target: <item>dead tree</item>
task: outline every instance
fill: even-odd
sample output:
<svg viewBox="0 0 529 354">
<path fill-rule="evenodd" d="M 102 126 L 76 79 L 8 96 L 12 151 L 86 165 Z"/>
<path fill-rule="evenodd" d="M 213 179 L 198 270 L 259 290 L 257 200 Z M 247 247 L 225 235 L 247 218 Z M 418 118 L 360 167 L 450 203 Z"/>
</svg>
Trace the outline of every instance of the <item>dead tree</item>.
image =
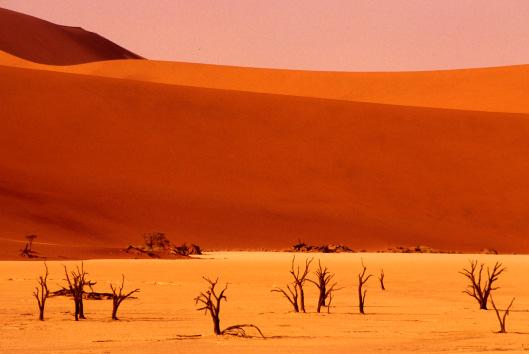
<svg viewBox="0 0 529 354">
<path fill-rule="evenodd" d="M 334 292 L 330 292 L 328 297 L 327 308 L 327 312 L 329 315 L 330 311 L 330 310 L 333 298 L 334 298 L 333 293 Z M 334 290 L 338 290 L 340 289 L 336 289 Z"/>
<path fill-rule="evenodd" d="M 308 279 L 307 280 L 312 283 L 318 288 L 319 292 L 319 296 L 317 306 L 317 312 L 320 313 L 322 307 L 327 306 L 327 311 L 329 314 L 330 303 L 327 299 L 332 300 L 332 293 L 335 289 L 337 283 L 335 282 L 330 285 L 333 278 L 335 274 L 329 272 L 328 268 L 321 265 L 321 261 L 318 261 L 318 268 L 315 272 L 316 280 Z"/>
<path fill-rule="evenodd" d="M 293 306 L 295 312 L 306 312 L 305 307 L 305 302 L 304 291 L 303 287 L 308 275 L 310 269 L 310 265 L 313 259 L 311 258 L 305 260 L 305 265 L 303 271 L 301 269 L 299 265 L 295 268 L 295 255 L 292 259 L 290 273 L 294 281 L 291 284 L 287 285 L 287 291 L 278 287 L 272 290 L 272 292 L 278 292 L 283 294 L 289 301 Z M 293 287 L 291 289 L 290 285 Z"/>
<path fill-rule="evenodd" d="M 293 277 L 299 291 L 299 306 L 300 310 L 304 313 L 306 312 L 305 307 L 305 302 L 304 291 L 303 287 L 305 282 L 307 279 L 308 274 L 310 270 L 310 265 L 313 259 L 305 259 L 305 264 L 304 269 L 301 273 L 300 267 L 299 265 L 295 271 L 294 269 L 295 255 L 292 260 L 291 270 L 290 272 Z"/>
<path fill-rule="evenodd" d="M 20 250 L 20 255 L 24 257 L 31 258 L 38 258 L 37 252 L 36 252 L 32 250 L 32 245 L 33 241 L 37 238 L 37 236 L 33 234 L 29 235 L 25 237 L 27 241 L 24 248 Z"/>
<path fill-rule="evenodd" d="M 200 304 L 197 310 L 202 311 L 203 309 L 205 314 L 209 313 L 213 322 L 214 335 L 230 335 L 244 337 L 251 337 L 246 334 L 245 328 L 255 328 L 264 339 L 265 337 L 259 328 L 252 324 L 243 324 L 230 326 L 223 330 L 220 329 L 220 312 L 222 300 L 227 301 L 225 294 L 228 287 L 228 284 L 219 292 L 215 289 L 218 282 L 218 278 L 214 281 L 213 281 L 206 277 L 202 278 L 209 284 L 208 288 L 205 292 L 201 292 L 194 300 L 196 305 Z"/>
<path fill-rule="evenodd" d="M 292 304 L 294 312 L 299 312 L 298 299 L 298 292 L 297 285 L 294 283 L 290 284 L 287 284 L 286 289 L 288 290 L 286 291 L 281 288 L 277 287 L 271 290 L 273 292 L 278 292 L 283 294 L 288 300 L 291 304 Z"/>
<path fill-rule="evenodd" d="M 48 264 L 44 263 L 45 269 L 45 276 L 39 276 L 38 283 L 40 287 L 35 287 L 33 294 L 36 299 L 38 303 L 39 311 L 39 320 L 44 322 L 44 313 L 45 305 L 46 301 L 50 294 L 48 288 L 47 283 L 47 279 L 49 274 L 47 265 Z"/>
<path fill-rule="evenodd" d="M 69 273 L 65 265 L 64 267 L 68 289 L 73 298 L 75 306 L 75 320 L 77 321 L 80 319 L 85 319 L 84 312 L 83 300 L 84 288 L 86 286 L 91 286 L 95 284 L 95 282 L 91 282 L 86 280 L 87 273 L 84 270 L 84 265 L 85 264 L 81 263 L 81 268 L 77 267 Z"/>
<path fill-rule="evenodd" d="M 364 265 L 362 260 L 362 272 L 358 274 L 358 287 L 359 307 L 359 311 L 361 314 L 365 314 L 364 309 L 367 290 L 363 290 L 363 287 L 372 275 L 373 274 L 370 274 L 366 276 L 365 274 L 367 269 L 365 265 Z"/>
<path fill-rule="evenodd" d="M 483 273 L 485 264 L 481 263 L 478 270 L 478 260 L 470 261 L 470 269 L 464 269 L 458 273 L 465 276 L 470 282 L 467 289 L 463 292 L 476 299 L 479 304 L 481 310 L 487 310 L 487 305 L 488 299 L 492 291 L 498 289 L 498 287 L 493 287 L 494 282 L 498 280 L 499 276 L 507 269 L 500 264 L 502 263 L 496 262 L 492 270 L 492 272 L 488 266 L 486 278 Z"/>
<path fill-rule="evenodd" d="M 37 238 L 37 235 L 31 234 L 32 235 L 27 235 L 26 238 L 28 241 L 28 246 L 29 252 L 32 252 L 32 245 L 33 241 Z"/>
<path fill-rule="evenodd" d="M 125 279 L 123 273 L 122 275 L 122 282 L 120 287 L 114 287 L 111 283 L 110 286 L 112 293 L 113 306 L 112 313 L 112 320 L 118 320 L 117 316 L 117 312 L 119 307 L 122 302 L 128 298 L 133 294 L 140 291 L 140 289 L 135 289 L 127 293 L 123 293 Z"/>
<path fill-rule="evenodd" d="M 512 299 L 508 307 L 504 310 L 503 317 L 501 315 L 494 302 L 491 294 L 490 297 L 491 303 L 494 309 L 498 319 L 500 326 L 500 331 L 497 333 L 506 333 L 506 329 L 505 325 L 506 323 L 506 318 L 515 299 L 515 298 Z"/>
<path fill-rule="evenodd" d="M 382 290 L 386 290 L 384 282 L 384 276 L 385 278 L 384 270 L 382 269 L 380 274 L 378 278 L 380 283 L 381 288 Z"/>
<path fill-rule="evenodd" d="M 204 277 L 203 278 L 209 285 L 208 289 L 205 293 L 201 291 L 200 295 L 195 298 L 195 304 L 201 303 L 203 307 L 200 307 L 196 310 L 204 310 L 206 315 L 208 311 L 212 319 L 214 326 L 214 332 L 217 336 L 222 334 L 220 327 L 220 315 L 221 301 L 223 300 L 227 301 L 227 297 L 223 294 L 227 291 L 228 284 L 217 294 L 216 290 L 215 288 L 218 282 L 218 277 L 214 282 L 208 278 Z"/>
</svg>

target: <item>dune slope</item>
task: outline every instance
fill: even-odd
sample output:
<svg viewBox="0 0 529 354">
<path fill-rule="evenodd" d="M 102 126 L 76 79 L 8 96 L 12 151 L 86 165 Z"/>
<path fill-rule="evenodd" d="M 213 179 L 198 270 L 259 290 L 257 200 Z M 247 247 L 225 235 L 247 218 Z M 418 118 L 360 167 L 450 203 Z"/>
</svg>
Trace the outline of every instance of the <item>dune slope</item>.
<svg viewBox="0 0 529 354">
<path fill-rule="evenodd" d="M 529 113 L 529 65 L 475 69 L 421 72 L 373 72 L 369 73 L 319 72 L 233 67 L 189 63 L 125 60 L 95 62 L 72 66 L 53 66 L 41 65 L 25 61 L 0 52 L 0 65 L 2 65 L 133 80 L 189 86 L 308 97 L 411 106 L 495 112 Z"/>
<path fill-rule="evenodd" d="M 425 244 L 444 249 L 478 250 L 488 246 L 504 251 L 529 252 L 529 159 L 529 116 L 521 114 L 491 113 L 396 106 L 166 85 L 5 67 L 0 67 L 0 117 L 0 213 L 1 237 L 13 239 L 31 232 L 50 242 L 118 246 L 139 241 L 143 232 L 164 231 L 175 241 L 195 241 L 208 248 L 284 248 L 300 238 L 312 243 L 344 242 L 357 249 L 402 245 Z"/>
<path fill-rule="evenodd" d="M 96 34 L 77 27 L 60 26 L 34 17 L 9 10 L 0 8 L 0 50 L 34 62 L 57 65 L 77 64 L 102 60 L 127 59 L 139 59 L 139 56 Z"/>
</svg>

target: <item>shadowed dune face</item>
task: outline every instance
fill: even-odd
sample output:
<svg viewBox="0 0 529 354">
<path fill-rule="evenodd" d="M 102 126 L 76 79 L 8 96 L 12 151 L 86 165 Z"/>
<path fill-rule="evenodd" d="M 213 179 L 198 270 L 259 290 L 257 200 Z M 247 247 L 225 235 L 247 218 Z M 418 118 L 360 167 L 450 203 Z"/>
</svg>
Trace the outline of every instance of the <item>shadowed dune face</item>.
<svg viewBox="0 0 529 354">
<path fill-rule="evenodd" d="M 75 27 L 60 26 L 31 16 L 0 8 L 0 50 L 34 62 L 57 65 L 69 65 L 103 60 L 126 59 L 139 59 L 139 56 L 94 33 L 86 31 L 81 28 Z"/>
<path fill-rule="evenodd" d="M 35 233 L 51 241 L 121 246 L 138 240 L 143 232 L 164 231 L 175 241 L 195 241 L 208 248 L 283 248 L 300 238 L 312 243 L 344 242 L 354 248 L 376 248 L 404 244 L 427 244 L 437 248 L 471 250 L 493 247 L 503 251 L 529 252 L 529 159 L 529 116 L 521 114 L 491 113 L 407 107 L 196 88 L 0 67 L 1 124 L 0 147 L 0 225 L 8 236 Z"/>
</svg>

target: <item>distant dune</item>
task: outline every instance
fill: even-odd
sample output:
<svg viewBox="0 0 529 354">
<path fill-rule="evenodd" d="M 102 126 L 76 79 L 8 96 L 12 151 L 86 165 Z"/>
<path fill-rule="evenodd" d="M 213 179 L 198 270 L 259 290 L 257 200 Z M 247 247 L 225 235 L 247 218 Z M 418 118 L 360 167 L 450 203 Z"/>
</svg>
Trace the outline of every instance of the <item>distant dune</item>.
<svg viewBox="0 0 529 354">
<path fill-rule="evenodd" d="M 213 248 L 283 248 L 300 238 L 312 244 L 338 242 L 354 247 L 373 249 L 396 245 L 424 244 L 443 249 L 478 250 L 486 246 L 505 251 L 528 252 L 529 148 L 529 116 L 524 114 L 493 113 L 411 107 L 189 87 L 4 67 L 0 67 L 1 126 L 0 147 L 0 222 L 2 234 L 12 238 L 32 232 L 51 242 L 115 246 L 138 242 L 143 232 L 163 231 L 176 241 L 191 241 Z"/>
<path fill-rule="evenodd" d="M 0 64 L 20 67 L 142 81 L 198 87 L 309 97 L 410 106 L 495 112 L 529 113 L 529 65 L 475 69 L 422 72 L 348 73 L 344 72 L 319 72 L 235 67 L 188 63 L 126 60 L 96 62 L 73 66 L 52 66 L 40 65 L 22 60 L 0 52 Z"/>
<path fill-rule="evenodd" d="M 195 242 L 208 249 L 282 249 L 301 239 L 311 244 L 342 243 L 358 250 L 424 244 L 438 249 L 474 251 L 492 247 L 504 252 L 529 252 L 529 66 L 520 66 L 431 72 L 365 73 L 312 72 L 245 68 L 138 60 L 105 60 L 138 57 L 97 35 L 79 29 L 59 26 L 0 8 L 0 238 L 0 258 L 8 258 L 25 234 L 35 233 L 50 247 L 86 248 L 87 255 L 139 242 L 143 233 L 162 230 L 175 242 Z M 14 38 L 12 28 L 21 31 Z"/>
<path fill-rule="evenodd" d="M 57 65 L 77 64 L 102 60 L 127 59 L 139 59 L 139 56 L 96 34 L 77 27 L 60 26 L 31 16 L 0 8 L 0 50 L 34 62 Z"/>
</svg>

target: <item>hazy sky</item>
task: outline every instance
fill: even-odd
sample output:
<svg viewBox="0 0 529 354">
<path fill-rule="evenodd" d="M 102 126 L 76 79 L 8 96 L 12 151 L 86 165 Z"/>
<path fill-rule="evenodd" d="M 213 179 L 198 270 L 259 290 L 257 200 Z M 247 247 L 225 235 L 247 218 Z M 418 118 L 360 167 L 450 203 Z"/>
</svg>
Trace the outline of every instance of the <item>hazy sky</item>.
<svg viewBox="0 0 529 354">
<path fill-rule="evenodd" d="M 141 55 L 155 59 L 249 66 L 334 70 L 410 70 L 488 66 L 529 63 L 529 0 L 259 0 L 0 0 L 0 6 L 33 15 L 60 24 L 79 26 L 98 33 Z"/>
</svg>

